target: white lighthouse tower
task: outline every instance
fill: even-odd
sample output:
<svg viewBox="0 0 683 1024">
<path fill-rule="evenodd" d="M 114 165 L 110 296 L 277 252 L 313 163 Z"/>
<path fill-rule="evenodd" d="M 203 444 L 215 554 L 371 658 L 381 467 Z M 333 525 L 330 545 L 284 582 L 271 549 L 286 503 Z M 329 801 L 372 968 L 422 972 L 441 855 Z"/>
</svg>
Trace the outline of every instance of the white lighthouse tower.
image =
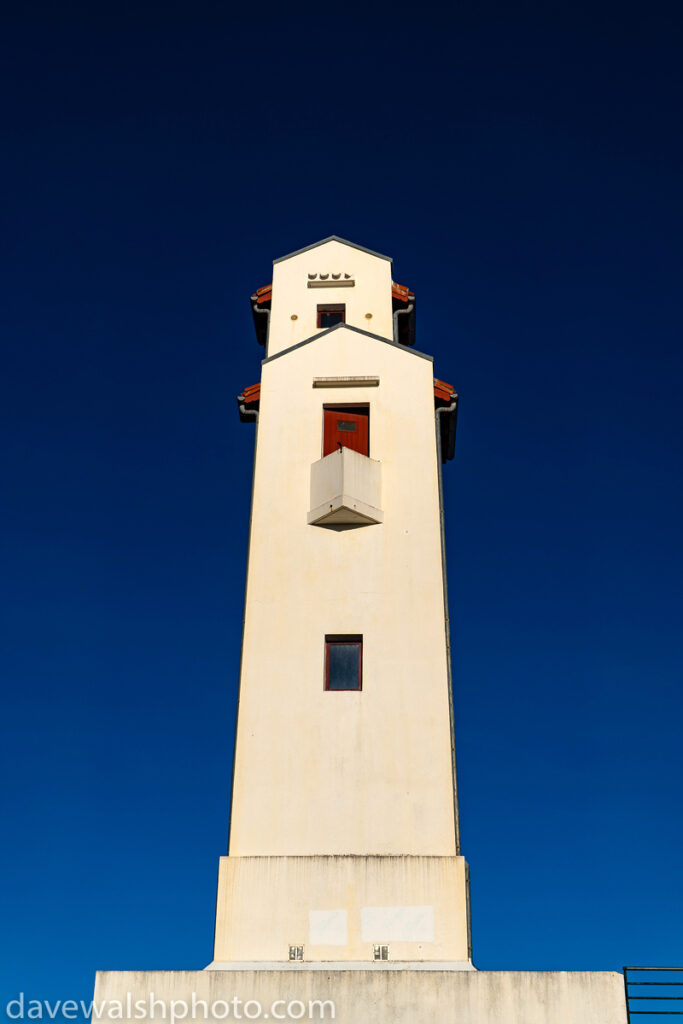
<svg viewBox="0 0 683 1024">
<path fill-rule="evenodd" d="M 242 417 L 258 420 L 229 850 L 221 863 L 214 962 L 242 960 L 367 961 L 374 958 L 469 964 L 466 864 L 459 850 L 440 472 L 440 462 L 453 454 L 457 395 L 435 377 L 431 358 L 413 349 L 415 296 L 393 281 L 390 259 L 334 237 L 275 261 L 272 284 L 253 296 L 258 335 L 265 347 L 261 381 L 239 397 Z"/>
<path fill-rule="evenodd" d="M 265 350 L 260 380 L 239 395 L 240 416 L 257 427 L 228 856 L 220 860 L 213 960 L 205 970 L 98 972 L 94 994 L 99 1017 L 120 1021 L 333 1020 L 342 1024 L 627 1024 L 623 978 L 616 972 L 478 971 L 471 964 L 468 869 L 460 853 L 441 482 L 442 464 L 453 457 L 457 408 L 455 389 L 435 378 L 431 357 L 415 349 L 415 295 L 393 281 L 391 259 L 333 236 L 275 261 L 272 282 L 251 297 L 257 336 Z"/>
</svg>

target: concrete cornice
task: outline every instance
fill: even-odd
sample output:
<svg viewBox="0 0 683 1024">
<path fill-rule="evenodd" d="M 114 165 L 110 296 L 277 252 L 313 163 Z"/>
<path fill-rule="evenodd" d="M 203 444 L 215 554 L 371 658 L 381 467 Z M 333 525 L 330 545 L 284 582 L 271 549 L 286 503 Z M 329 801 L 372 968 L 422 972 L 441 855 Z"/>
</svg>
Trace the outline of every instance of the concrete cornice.
<svg viewBox="0 0 683 1024">
<path fill-rule="evenodd" d="M 230 971 L 234 972 L 269 971 L 289 972 L 294 971 L 365 971 L 380 972 L 384 971 L 453 972 L 467 972 L 478 971 L 470 961 L 309 961 L 225 962 L 213 961 L 203 970 L 212 971 Z"/>
</svg>

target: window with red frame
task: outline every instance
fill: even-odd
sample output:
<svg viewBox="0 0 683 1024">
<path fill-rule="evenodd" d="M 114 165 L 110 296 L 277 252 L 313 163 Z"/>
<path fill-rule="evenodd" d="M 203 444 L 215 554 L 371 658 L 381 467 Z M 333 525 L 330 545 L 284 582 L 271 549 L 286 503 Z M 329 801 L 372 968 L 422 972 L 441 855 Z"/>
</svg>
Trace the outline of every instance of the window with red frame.
<svg viewBox="0 0 683 1024">
<path fill-rule="evenodd" d="M 317 305 L 317 328 L 328 328 L 341 323 L 345 323 L 345 304 L 330 304 L 326 305 Z"/>
<path fill-rule="evenodd" d="M 362 649 L 363 645 L 362 636 L 358 635 L 328 635 L 325 639 L 325 691 L 360 691 L 362 687 Z"/>
</svg>

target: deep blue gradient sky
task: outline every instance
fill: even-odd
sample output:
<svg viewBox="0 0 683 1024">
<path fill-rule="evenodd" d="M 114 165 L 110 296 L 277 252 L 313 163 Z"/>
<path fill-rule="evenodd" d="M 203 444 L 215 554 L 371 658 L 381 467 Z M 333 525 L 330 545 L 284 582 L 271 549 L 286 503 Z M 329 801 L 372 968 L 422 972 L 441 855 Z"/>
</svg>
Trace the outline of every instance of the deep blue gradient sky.
<svg viewBox="0 0 683 1024">
<path fill-rule="evenodd" d="M 199 0 L 191 4 L 24 4 L 5 12 L 0 57 L 3 96 L 1 323 L 3 352 L 2 525 L 3 842 L 0 846 L 4 928 L 0 954 L 7 996 L 90 997 L 96 968 L 200 968 L 211 960 L 217 858 L 225 853 L 254 433 L 238 421 L 235 396 L 261 374 L 247 296 L 270 279 L 270 260 L 334 232 L 394 257 L 394 278 L 418 293 L 417 345 L 461 395 L 457 453 L 445 473 L 463 848 L 471 866 L 475 962 L 482 968 L 601 968 L 683 962 L 683 698 L 681 688 L 681 235 L 682 231 L 681 20 L 679 5 L 431 4 L 235 8 Z"/>
</svg>

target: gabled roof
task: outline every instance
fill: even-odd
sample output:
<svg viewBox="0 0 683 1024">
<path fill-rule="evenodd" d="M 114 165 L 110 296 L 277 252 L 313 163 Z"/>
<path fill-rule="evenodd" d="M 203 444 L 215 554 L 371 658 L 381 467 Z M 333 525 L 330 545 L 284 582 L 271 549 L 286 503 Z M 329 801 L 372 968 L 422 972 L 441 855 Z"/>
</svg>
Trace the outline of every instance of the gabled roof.
<svg viewBox="0 0 683 1024">
<path fill-rule="evenodd" d="M 376 340 L 393 347 L 401 351 L 433 362 L 433 357 L 414 348 L 409 347 L 382 336 L 369 332 L 346 323 L 338 323 L 307 338 L 262 360 L 262 365 L 275 360 L 338 330 L 346 330 Z"/>
<path fill-rule="evenodd" d="M 336 235 L 332 235 L 274 260 L 274 264 L 278 263 L 325 244 L 331 241 L 335 241 L 389 262 L 393 263 L 392 258 L 369 249 L 363 246 L 342 238 Z"/>
</svg>

